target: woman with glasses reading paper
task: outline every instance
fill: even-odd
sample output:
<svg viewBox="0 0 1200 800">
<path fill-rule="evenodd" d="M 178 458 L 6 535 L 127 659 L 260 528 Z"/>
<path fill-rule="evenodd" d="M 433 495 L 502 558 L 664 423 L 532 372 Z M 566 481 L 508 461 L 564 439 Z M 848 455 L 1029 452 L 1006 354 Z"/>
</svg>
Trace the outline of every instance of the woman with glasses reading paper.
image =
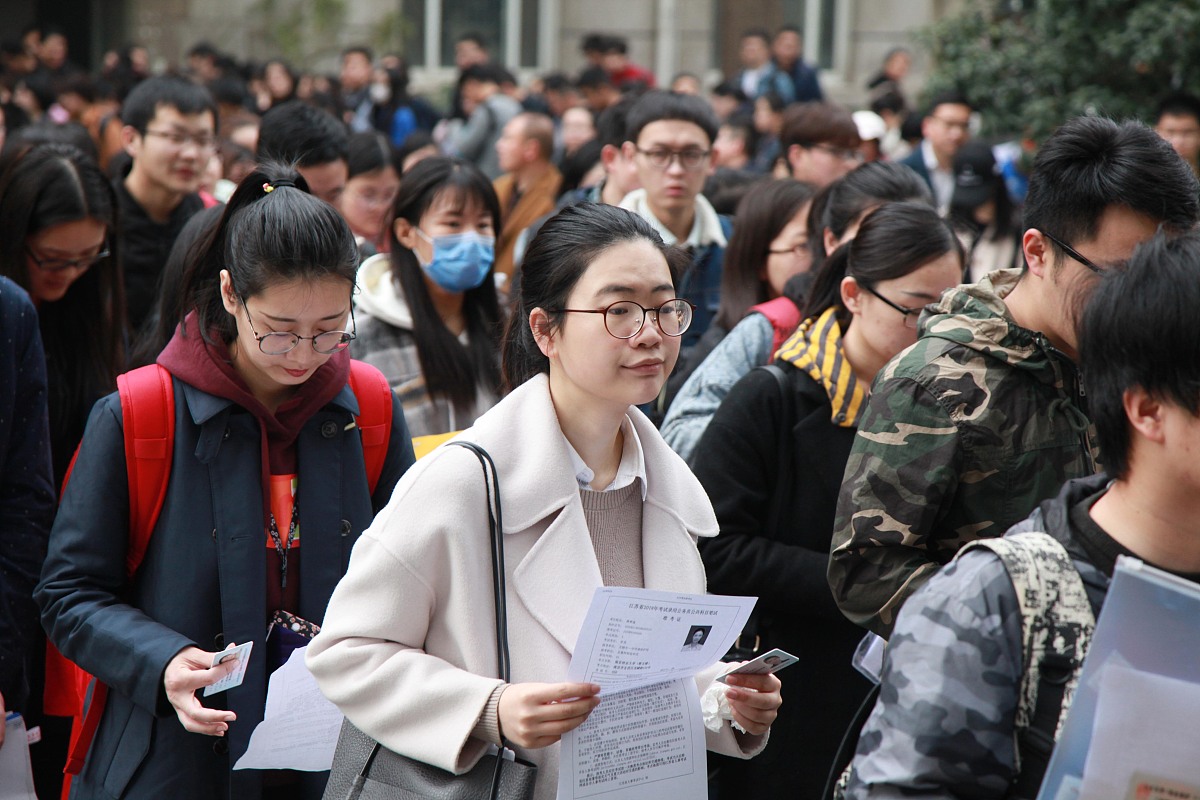
<svg viewBox="0 0 1200 800">
<path fill-rule="evenodd" d="M 322 631 L 308 650 L 308 664 L 323 691 L 360 730 L 393 751 L 450 772 L 465 773 L 503 736 L 539 768 L 535 797 L 556 797 L 559 736 L 581 725 L 600 702 L 596 685 L 564 682 L 572 650 L 596 588 L 622 586 L 704 593 L 705 574 L 694 542 L 718 532 L 703 489 L 636 406 L 656 397 L 679 355 L 680 339 L 692 321 L 692 305 L 676 297 L 675 279 L 687 255 L 669 248 L 639 215 L 608 205 L 584 204 L 565 209 L 545 223 L 526 253 L 520 290 L 503 341 L 503 374 L 510 393 L 458 437 L 487 449 L 495 463 L 502 509 L 511 683 L 497 679 L 492 570 L 485 486 L 474 454 L 446 444 L 425 458 L 399 483 L 391 501 L 356 546 L 350 569 L 333 594 Z M 736 735 L 728 723 L 708 738 L 710 748 L 745 757 L 758 750 L 780 704 L 779 681 L 774 676 L 737 676 L 729 695 L 735 719 L 750 733 Z M 717 671 L 712 668 L 698 679 L 703 690 Z"/>
<path fill-rule="evenodd" d="M 246 178 L 232 197 L 213 235 L 187 267 L 180 287 L 189 311 L 152 369 L 169 379 L 173 399 L 169 481 L 161 509 L 139 566 L 128 575 L 137 511 L 127 481 L 126 452 L 133 452 L 139 469 L 150 469 L 154 441 L 129 451 L 121 398 L 110 394 L 94 408 L 51 537 L 49 553 L 36 595 L 47 631 L 62 653 L 107 686 L 107 703 L 74 788 L 77 796 L 220 798 L 320 797 L 324 773 L 231 771 L 264 711 L 267 677 L 299 643 L 294 632 L 320 624 L 329 596 L 348 563 L 351 547 L 414 458 L 402 411 L 377 371 L 357 365 L 353 391 L 348 346 L 355 334 L 351 300 L 358 257 L 352 232 L 334 208 L 307 193 L 305 181 L 288 168 L 268 163 Z M 240 658 L 214 665 L 214 657 L 227 645 L 254 642 L 241 684 L 203 699 L 197 692 L 233 672 Z M 391 409 L 390 437 L 360 437 L 355 417 L 370 408 Z M 380 457 L 373 487 L 364 456 L 367 446 Z M 150 417 L 140 395 L 130 425 Z M 358 378 L 375 378 L 374 394 Z"/>
</svg>

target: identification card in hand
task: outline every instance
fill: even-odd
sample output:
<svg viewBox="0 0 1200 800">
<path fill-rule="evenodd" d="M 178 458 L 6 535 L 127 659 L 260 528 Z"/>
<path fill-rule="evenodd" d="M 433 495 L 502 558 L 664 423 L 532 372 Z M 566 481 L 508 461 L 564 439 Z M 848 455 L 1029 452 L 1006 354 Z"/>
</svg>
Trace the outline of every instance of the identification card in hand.
<svg viewBox="0 0 1200 800">
<path fill-rule="evenodd" d="M 232 658 L 237 659 L 238 664 L 234 671 L 219 681 L 204 688 L 203 695 L 206 697 L 239 686 L 243 681 L 252 647 L 254 641 L 248 641 L 240 645 L 232 643 L 219 653 L 215 654 L 211 666 L 213 667 Z"/>
<path fill-rule="evenodd" d="M 725 683 L 725 678 L 730 675 L 741 674 L 772 674 L 798 661 L 798 657 L 792 655 L 780 649 L 773 649 L 744 664 L 721 675 L 717 676 L 715 680 Z"/>
</svg>

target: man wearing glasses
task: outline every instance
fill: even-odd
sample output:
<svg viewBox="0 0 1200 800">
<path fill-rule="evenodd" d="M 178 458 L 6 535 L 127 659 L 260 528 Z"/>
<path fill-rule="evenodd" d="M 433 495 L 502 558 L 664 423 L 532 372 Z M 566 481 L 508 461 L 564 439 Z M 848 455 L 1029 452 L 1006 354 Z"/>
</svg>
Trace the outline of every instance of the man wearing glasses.
<svg viewBox="0 0 1200 800">
<path fill-rule="evenodd" d="M 124 179 L 114 183 L 119 207 L 119 234 L 130 330 L 136 332 L 156 302 L 161 272 L 174 241 L 188 219 L 205 206 L 197 191 L 211 155 L 215 152 L 216 104 L 206 89 L 179 78 L 157 77 L 144 80 L 129 94 L 122 109 L 122 142 L 133 163 Z"/>
<path fill-rule="evenodd" d="M 828 102 L 809 102 L 791 106 L 785 111 L 780 136 L 781 147 L 793 178 L 810 183 L 819 189 L 842 177 L 864 161 L 860 150 L 861 140 L 852 114 L 844 108 Z"/>
<path fill-rule="evenodd" d="M 966 97 L 956 92 L 946 92 L 935 96 L 931 101 L 928 112 L 922 120 L 922 139 L 919 147 L 901 162 L 912 169 L 928 183 L 933 193 L 939 212 L 944 214 L 949 207 L 954 185 L 953 160 L 958 151 L 970 136 L 970 120 L 973 109 Z"/>
<path fill-rule="evenodd" d="M 902 604 L 968 541 L 999 536 L 1070 479 L 1089 476 L 1099 470 L 1085 392 L 1076 368 L 1076 313 L 1097 281 L 1097 273 L 1120 267 L 1138 243 L 1149 238 L 1160 225 L 1170 232 L 1190 228 L 1200 217 L 1196 178 L 1169 145 L 1141 123 L 1085 117 L 1068 122 L 1043 144 L 1030 178 L 1022 243 L 1026 268 L 995 271 L 978 283 L 951 290 L 921 315 L 918 343 L 889 362 L 875 382 L 848 461 L 835 520 L 829 578 L 835 599 L 846 617 L 887 638 Z"/>
</svg>

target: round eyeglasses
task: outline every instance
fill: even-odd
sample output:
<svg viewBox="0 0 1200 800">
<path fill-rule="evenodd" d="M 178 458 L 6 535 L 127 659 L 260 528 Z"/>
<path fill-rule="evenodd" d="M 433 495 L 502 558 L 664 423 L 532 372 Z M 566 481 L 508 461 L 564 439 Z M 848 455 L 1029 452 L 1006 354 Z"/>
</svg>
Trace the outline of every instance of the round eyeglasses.
<svg viewBox="0 0 1200 800">
<path fill-rule="evenodd" d="M 602 314 L 606 330 L 612 336 L 619 339 L 632 339 L 642 330 L 647 314 L 654 313 L 656 323 L 663 334 L 672 337 L 679 337 L 689 328 L 693 318 L 693 304 L 686 300 L 675 298 L 655 308 L 647 308 L 634 301 L 624 300 L 615 302 L 602 309 L 547 309 L 553 313 L 581 313 Z"/>
<path fill-rule="evenodd" d="M 258 334 L 254 327 L 252 319 L 244 298 L 240 298 L 253 334 L 258 344 L 260 351 L 267 355 L 282 355 L 292 351 L 302 340 L 309 339 L 315 352 L 325 355 L 340 352 L 348 347 L 350 342 L 356 338 L 356 326 L 352 304 L 350 310 L 352 326 L 351 331 L 329 331 L 311 336 L 303 336 L 290 332 L 273 332 L 265 334 Z"/>
</svg>

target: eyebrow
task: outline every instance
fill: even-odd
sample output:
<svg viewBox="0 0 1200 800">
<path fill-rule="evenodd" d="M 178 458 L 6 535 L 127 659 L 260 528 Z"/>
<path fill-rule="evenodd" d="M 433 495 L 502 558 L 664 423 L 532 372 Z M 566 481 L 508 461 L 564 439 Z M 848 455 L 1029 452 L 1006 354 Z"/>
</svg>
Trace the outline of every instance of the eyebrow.
<svg viewBox="0 0 1200 800">
<path fill-rule="evenodd" d="M 904 290 L 900 290 L 900 294 L 919 300 L 936 301 L 942 294 L 933 294 L 925 292 Z"/>
<path fill-rule="evenodd" d="M 264 312 L 260 312 L 262 316 L 274 322 L 287 323 L 294 323 L 298 321 L 294 318 L 278 317 Z M 338 313 L 320 318 L 318 322 L 334 321 L 343 318 L 349 313 L 349 308 Z"/>
<path fill-rule="evenodd" d="M 597 296 L 608 294 L 634 294 L 640 291 L 631 287 L 620 285 L 608 285 L 596 292 Z M 661 284 L 651 289 L 651 292 L 670 291 L 674 291 L 674 286 L 671 284 Z"/>
</svg>

